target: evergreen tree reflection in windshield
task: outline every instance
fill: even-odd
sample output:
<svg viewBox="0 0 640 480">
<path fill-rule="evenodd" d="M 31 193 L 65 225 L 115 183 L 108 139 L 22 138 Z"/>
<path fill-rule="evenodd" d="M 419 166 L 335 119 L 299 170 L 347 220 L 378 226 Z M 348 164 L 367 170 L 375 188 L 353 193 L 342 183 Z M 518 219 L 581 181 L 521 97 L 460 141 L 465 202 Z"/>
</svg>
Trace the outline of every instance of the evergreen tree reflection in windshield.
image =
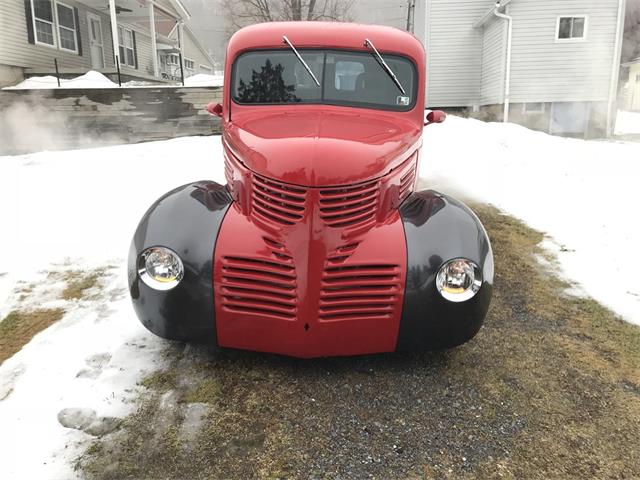
<svg viewBox="0 0 640 480">
<path fill-rule="evenodd" d="M 275 103 L 298 102 L 301 100 L 293 93 L 295 90 L 295 84 L 286 85 L 282 76 L 284 68 L 280 62 L 274 66 L 268 58 L 264 66 L 260 67 L 262 71 L 258 72 L 252 69 L 252 77 L 250 83 L 245 83 L 241 78 L 239 82 L 237 99 L 243 103 Z"/>
</svg>

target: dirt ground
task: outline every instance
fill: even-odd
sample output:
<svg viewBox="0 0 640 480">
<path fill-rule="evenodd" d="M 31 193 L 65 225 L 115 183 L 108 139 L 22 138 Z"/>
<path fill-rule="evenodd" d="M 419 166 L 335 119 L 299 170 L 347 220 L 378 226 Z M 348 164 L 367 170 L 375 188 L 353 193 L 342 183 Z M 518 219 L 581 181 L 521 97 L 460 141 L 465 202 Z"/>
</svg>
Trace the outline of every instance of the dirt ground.
<svg viewBox="0 0 640 480">
<path fill-rule="evenodd" d="M 474 206 L 489 232 L 497 261 L 493 304 L 484 327 L 473 341 L 451 351 L 325 359 L 306 361 L 239 351 L 220 351 L 168 342 L 166 354 L 173 366 L 144 380 L 139 409 L 114 432 L 97 439 L 76 465 L 89 479 L 164 478 L 376 478 L 455 479 L 640 478 L 640 328 L 625 323 L 591 299 L 572 298 L 563 293 L 568 286 L 538 262 L 540 234 L 490 207 Z"/>
</svg>

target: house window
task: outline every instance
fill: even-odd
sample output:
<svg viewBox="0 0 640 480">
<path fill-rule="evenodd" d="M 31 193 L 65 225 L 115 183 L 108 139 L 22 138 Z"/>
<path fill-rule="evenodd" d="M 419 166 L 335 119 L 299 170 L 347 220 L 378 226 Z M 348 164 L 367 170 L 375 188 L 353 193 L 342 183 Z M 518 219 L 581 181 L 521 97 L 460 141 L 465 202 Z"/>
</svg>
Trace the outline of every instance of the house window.
<svg viewBox="0 0 640 480">
<path fill-rule="evenodd" d="M 166 61 L 167 65 L 179 66 L 179 55 L 177 54 L 169 54 L 168 56 L 167 54 Z"/>
<path fill-rule="evenodd" d="M 544 113 L 545 108 L 545 104 L 541 102 L 529 102 L 523 104 L 523 111 L 525 114 Z"/>
<path fill-rule="evenodd" d="M 558 17 L 556 37 L 557 40 L 582 40 L 586 38 L 587 16 L 567 16 L 565 17 Z"/>
<path fill-rule="evenodd" d="M 184 59 L 185 67 L 187 70 L 195 71 L 195 65 L 194 61 L 189 59 Z"/>
<path fill-rule="evenodd" d="M 118 27 L 119 52 L 120 60 L 121 65 L 127 65 L 135 68 L 134 34 L 132 30 L 121 27 Z"/>
<path fill-rule="evenodd" d="M 75 22 L 75 17 L 73 8 L 67 6 L 61 3 L 57 3 L 56 6 L 58 25 L 59 41 L 61 49 L 70 51 L 77 53 L 78 50 L 76 40 L 77 30 Z"/>
<path fill-rule="evenodd" d="M 56 41 L 54 33 L 54 13 L 51 0 L 32 0 L 34 23 L 35 39 L 36 43 L 52 46 L 56 47 Z"/>
</svg>

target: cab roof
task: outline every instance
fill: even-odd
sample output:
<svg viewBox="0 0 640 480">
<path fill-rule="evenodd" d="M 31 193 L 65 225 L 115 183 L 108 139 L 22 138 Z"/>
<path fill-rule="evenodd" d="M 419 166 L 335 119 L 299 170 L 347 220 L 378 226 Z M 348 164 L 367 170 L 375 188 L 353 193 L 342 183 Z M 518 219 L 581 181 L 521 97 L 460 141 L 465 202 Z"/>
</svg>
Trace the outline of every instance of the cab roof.
<svg viewBox="0 0 640 480">
<path fill-rule="evenodd" d="M 379 52 L 404 54 L 412 59 L 416 64 L 419 71 L 424 70 L 425 58 L 425 53 L 421 42 L 411 34 L 392 27 L 351 23 L 304 21 L 294 22 L 273 22 L 257 24 L 245 27 L 235 33 L 230 39 L 227 51 L 227 61 L 229 67 L 237 55 L 247 50 L 275 48 L 287 48 L 283 41 L 284 34 L 296 48 L 330 48 L 371 51 L 363 45 L 366 38 L 370 39 Z"/>
</svg>

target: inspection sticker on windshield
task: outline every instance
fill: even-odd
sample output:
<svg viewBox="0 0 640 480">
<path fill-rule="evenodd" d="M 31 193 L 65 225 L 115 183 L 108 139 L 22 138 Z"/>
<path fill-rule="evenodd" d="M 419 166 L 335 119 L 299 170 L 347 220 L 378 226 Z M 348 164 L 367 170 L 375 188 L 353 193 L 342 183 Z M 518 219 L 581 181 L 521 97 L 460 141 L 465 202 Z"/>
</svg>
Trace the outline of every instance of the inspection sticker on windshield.
<svg viewBox="0 0 640 480">
<path fill-rule="evenodd" d="M 410 103 L 410 97 L 406 96 L 397 96 L 397 105 L 406 106 L 408 106 Z"/>
</svg>

